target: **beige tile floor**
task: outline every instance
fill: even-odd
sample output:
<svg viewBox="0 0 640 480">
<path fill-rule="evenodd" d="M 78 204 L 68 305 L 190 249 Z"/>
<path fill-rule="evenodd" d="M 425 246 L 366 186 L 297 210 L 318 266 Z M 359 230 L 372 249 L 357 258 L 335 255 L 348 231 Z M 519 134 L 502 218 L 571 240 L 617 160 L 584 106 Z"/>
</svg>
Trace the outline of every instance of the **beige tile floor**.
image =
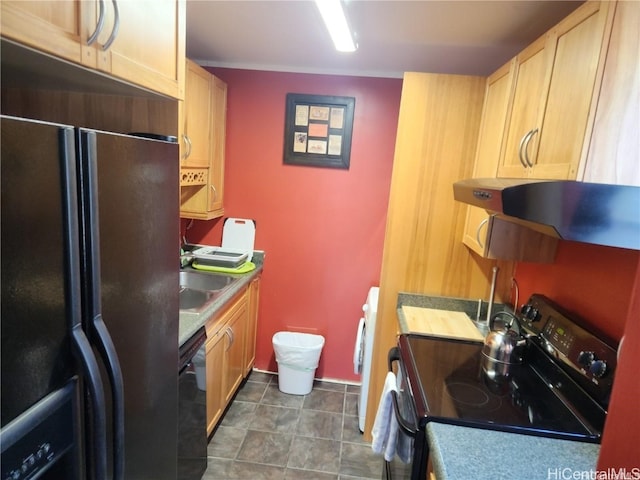
<svg viewBox="0 0 640 480">
<path fill-rule="evenodd" d="M 365 442 L 358 428 L 356 412 L 359 386 L 325 382 L 315 382 L 313 389 L 308 395 L 288 395 L 279 391 L 277 376 L 254 371 L 239 391 L 214 434 L 208 446 L 208 467 L 202 480 L 241 479 L 258 480 L 262 479 L 331 480 L 380 479 L 382 472 L 382 458 L 372 453 L 369 443 Z"/>
</svg>

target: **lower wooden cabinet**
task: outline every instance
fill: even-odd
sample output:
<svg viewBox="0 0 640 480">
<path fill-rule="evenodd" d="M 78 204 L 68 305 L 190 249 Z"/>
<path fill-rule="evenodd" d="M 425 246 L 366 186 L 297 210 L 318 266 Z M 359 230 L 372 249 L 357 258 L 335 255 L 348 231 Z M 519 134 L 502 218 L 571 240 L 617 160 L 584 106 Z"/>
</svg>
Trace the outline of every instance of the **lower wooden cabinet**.
<svg viewBox="0 0 640 480">
<path fill-rule="evenodd" d="M 256 350 L 256 343 L 258 310 L 260 283 L 261 278 L 259 276 L 254 278 L 249 286 L 248 294 L 249 298 L 249 307 L 248 318 L 245 341 L 244 366 L 244 375 L 247 376 L 254 366 Z"/>
<path fill-rule="evenodd" d="M 248 296 L 246 291 L 231 308 L 226 315 L 224 331 L 225 339 L 225 351 L 223 367 L 225 380 L 224 383 L 224 397 L 225 405 L 230 402 L 237 388 L 244 378 L 244 355 L 245 335 L 248 319 Z"/>
<path fill-rule="evenodd" d="M 205 344 L 207 423 L 207 434 L 210 435 L 241 383 L 251 370 L 255 359 L 256 326 L 260 279 L 256 277 L 246 288 L 233 299 L 229 303 L 224 309 L 208 320 L 206 324 L 207 340 Z"/>
<path fill-rule="evenodd" d="M 207 431 L 208 436 L 212 431 L 224 410 L 225 406 L 223 398 L 223 385 L 224 379 L 223 372 L 221 367 L 224 363 L 225 345 L 224 341 L 225 337 L 224 331 L 222 329 L 213 335 L 208 337 L 205 345 L 206 391 Z"/>
</svg>

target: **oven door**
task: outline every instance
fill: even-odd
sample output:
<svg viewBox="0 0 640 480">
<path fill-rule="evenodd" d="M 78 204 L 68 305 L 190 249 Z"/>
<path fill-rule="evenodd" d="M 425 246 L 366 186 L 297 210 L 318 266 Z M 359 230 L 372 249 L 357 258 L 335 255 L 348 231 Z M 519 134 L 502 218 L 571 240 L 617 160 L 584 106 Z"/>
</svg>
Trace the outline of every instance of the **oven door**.
<svg viewBox="0 0 640 480">
<path fill-rule="evenodd" d="M 407 381 L 407 371 L 401 359 L 398 347 L 394 347 L 389 351 L 388 358 L 389 371 L 393 371 L 393 363 L 397 362 L 398 367 L 396 373 L 398 393 L 392 391 L 392 399 L 394 414 L 399 426 L 400 434 L 409 437 L 405 439 L 410 446 L 409 463 L 404 463 L 397 454 L 390 463 L 385 461 L 383 477 L 389 480 L 405 479 L 410 480 L 425 480 L 428 452 L 425 430 L 418 425 L 415 406 L 410 386 Z"/>
</svg>

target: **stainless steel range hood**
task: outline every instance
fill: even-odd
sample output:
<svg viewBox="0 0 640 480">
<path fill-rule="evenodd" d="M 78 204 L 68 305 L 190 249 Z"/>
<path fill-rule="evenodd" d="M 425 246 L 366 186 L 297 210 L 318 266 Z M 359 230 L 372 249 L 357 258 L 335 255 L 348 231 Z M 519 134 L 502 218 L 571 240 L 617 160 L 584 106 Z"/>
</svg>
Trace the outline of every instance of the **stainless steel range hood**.
<svg viewBox="0 0 640 480">
<path fill-rule="evenodd" d="M 602 184 L 568 181 L 482 178 L 465 180 L 454 183 L 454 198 L 459 201 L 482 208 L 490 212 L 494 212 L 505 219 L 519 223 L 538 231 L 566 240 L 631 249 L 640 250 L 640 187 Z"/>
</svg>

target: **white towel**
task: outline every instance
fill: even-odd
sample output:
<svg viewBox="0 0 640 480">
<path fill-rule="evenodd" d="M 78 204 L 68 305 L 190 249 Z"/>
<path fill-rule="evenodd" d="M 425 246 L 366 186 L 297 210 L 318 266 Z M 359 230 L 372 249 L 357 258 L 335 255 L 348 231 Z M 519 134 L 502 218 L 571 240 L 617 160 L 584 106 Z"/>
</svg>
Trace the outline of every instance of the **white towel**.
<svg viewBox="0 0 640 480">
<path fill-rule="evenodd" d="M 386 377 L 377 412 L 372 431 L 372 449 L 375 454 L 384 454 L 385 461 L 391 461 L 395 455 L 398 436 L 398 424 L 393 410 L 392 395 L 393 391 L 397 392 L 396 381 L 396 377 L 392 372 L 388 372 Z"/>
</svg>

